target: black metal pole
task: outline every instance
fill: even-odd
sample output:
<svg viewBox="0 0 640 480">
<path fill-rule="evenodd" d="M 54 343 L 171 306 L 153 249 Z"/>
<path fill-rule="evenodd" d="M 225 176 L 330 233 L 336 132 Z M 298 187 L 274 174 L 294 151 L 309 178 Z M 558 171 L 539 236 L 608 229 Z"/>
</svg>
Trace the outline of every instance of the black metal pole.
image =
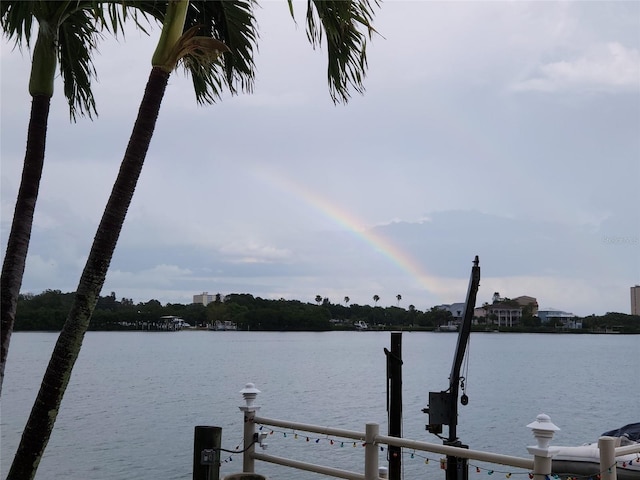
<svg viewBox="0 0 640 480">
<path fill-rule="evenodd" d="M 389 414 L 388 435 L 400 438 L 402 435 L 402 332 L 391 332 L 391 351 L 386 351 L 387 355 L 388 375 L 388 394 L 389 398 L 388 409 Z M 402 463 L 401 452 L 401 448 L 396 446 L 388 446 L 389 480 L 401 480 L 401 469 Z"/>
</svg>

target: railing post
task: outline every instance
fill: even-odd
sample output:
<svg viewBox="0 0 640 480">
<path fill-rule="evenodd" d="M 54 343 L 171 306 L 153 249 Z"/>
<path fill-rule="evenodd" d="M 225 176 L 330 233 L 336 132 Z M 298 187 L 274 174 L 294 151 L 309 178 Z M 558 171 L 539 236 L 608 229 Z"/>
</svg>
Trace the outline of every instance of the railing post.
<svg viewBox="0 0 640 480">
<path fill-rule="evenodd" d="M 552 468 L 552 458 L 555 453 L 549 450 L 549 444 L 554 434 L 554 432 L 560 430 L 557 426 L 552 423 L 549 416 L 545 414 L 540 414 L 536 417 L 536 421 L 527 425 L 527 427 L 532 429 L 533 436 L 537 441 L 537 445 L 533 446 L 527 447 L 528 452 L 534 456 L 534 480 L 545 480 L 546 476 L 551 474 Z"/>
<path fill-rule="evenodd" d="M 376 438 L 379 433 L 379 425 L 376 423 L 367 423 L 365 433 L 365 470 L 364 474 L 365 480 L 378 480 L 379 469 L 378 454 L 378 447 L 375 442 Z"/>
<path fill-rule="evenodd" d="M 255 406 L 254 402 L 260 390 L 257 389 L 253 383 L 247 383 L 241 392 L 245 401 L 246 405 L 238 407 L 244 413 L 244 443 L 243 464 L 243 472 L 250 473 L 254 473 L 254 469 L 255 461 L 253 457 L 255 450 L 255 429 L 254 418 L 256 413 L 261 407 Z"/>
<path fill-rule="evenodd" d="M 605 436 L 599 438 L 598 444 L 600 459 L 600 464 L 601 480 L 616 480 L 617 478 L 615 450 L 617 439 L 613 437 Z"/>
</svg>

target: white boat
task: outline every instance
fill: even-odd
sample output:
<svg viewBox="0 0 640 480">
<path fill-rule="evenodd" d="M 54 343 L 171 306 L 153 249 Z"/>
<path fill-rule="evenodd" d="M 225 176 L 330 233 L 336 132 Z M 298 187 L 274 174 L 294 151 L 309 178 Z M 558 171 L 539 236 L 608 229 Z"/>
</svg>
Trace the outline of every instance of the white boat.
<svg viewBox="0 0 640 480">
<path fill-rule="evenodd" d="M 237 324 L 231 321 L 216 321 L 213 325 L 209 325 L 208 328 L 209 330 L 222 331 L 236 331 L 237 329 Z"/>
<path fill-rule="evenodd" d="M 361 320 L 354 322 L 354 326 L 356 330 L 361 331 L 368 330 L 369 328 L 368 324 L 365 322 Z"/>
<path fill-rule="evenodd" d="M 569 477 L 598 475 L 600 471 L 599 449 L 597 442 L 578 446 L 560 446 L 554 448 L 555 455 L 552 460 L 552 473 L 564 478 Z M 634 453 L 616 457 L 616 472 L 618 480 L 640 480 L 640 454 Z M 640 444 L 640 423 L 634 423 L 613 431 L 606 432 L 601 436 L 609 436 L 617 438 L 616 446 L 622 446 Z"/>
<path fill-rule="evenodd" d="M 457 332 L 458 330 L 458 325 L 454 324 L 450 321 L 446 324 L 445 324 L 438 326 L 435 330 L 435 331 L 440 332 Z"/>
</svg>

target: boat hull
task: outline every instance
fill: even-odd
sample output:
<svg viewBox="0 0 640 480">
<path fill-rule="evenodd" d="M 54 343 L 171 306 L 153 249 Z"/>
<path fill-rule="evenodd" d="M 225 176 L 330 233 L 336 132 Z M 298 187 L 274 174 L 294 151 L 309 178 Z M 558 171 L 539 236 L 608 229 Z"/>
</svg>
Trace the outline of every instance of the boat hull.
<svg viewBox="0 0 640 480">
<path fill-rule="evenodd" d="M 599 474 L 601 470 L 599 462 L 599 450 L 597 444 L 587 444 L 587 445 L 572 447 L 557 447 L 557 451 L 552 460 L 552 473 L 553 473 L 563 478 L 581 476 L 593 476 L 594 479 Z M 617 457 L 616 471 L 618 480 L 640 480 L 640 460 L 636 453 Z"/>
</svg>

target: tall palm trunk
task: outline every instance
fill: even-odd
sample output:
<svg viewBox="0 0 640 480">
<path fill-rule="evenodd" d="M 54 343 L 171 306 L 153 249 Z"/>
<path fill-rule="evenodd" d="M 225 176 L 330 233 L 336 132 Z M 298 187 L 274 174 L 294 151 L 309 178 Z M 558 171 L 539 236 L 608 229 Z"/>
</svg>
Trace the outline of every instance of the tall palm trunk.
<svg viewBox="0 0 640 480">
<path fill-rule="evenodd" d="M 23 278 L 32 228 L 34 214 L 43 168 L 50 101 L 54 91 L 54 81 L 57 64 L 56 50 L 57 30 L 49 20 L 39 19 L 40 24 L 33 54 L 29 83 L 29 92 L 32 97 L 31 117 L 28 129 L 26 150 L 22 176 L 0 279 L 0 323 L 1 327 L 0 350 L 0 394 L 1 394 L 5 368 L 17 307 L 17 302 Z"/>
<path fill-rule="evenodd" d="M 25 480 L 34 478 L 41 458 L 50 437 L 72 370 L 81 348 L 82 342 L 102 287 L 130 204 L 136 187 L 151 140 L 170 73 L 155 66 L 151 71 L 135 124 L 116 180 L 101 220 L 70 311 L 55 347 L 8 475 L 7 480 Z"/>
<path fill-rule="evenodd" d="M 32 99 L 31 114 L 28 130 L 26 150 L 21 181 L 16 202 L 11 230 L 8 238 L 6 252 L 0 278 L 0 333 L 1 337 L 0 354 L 0 394 L 1 394 L 11 335 L 14 325 L 18 299 L 24 272 L 32 228 L 34 213 L 43 169 L 48 119 L 51 95 L 35 95 Z"/>
</svg>

